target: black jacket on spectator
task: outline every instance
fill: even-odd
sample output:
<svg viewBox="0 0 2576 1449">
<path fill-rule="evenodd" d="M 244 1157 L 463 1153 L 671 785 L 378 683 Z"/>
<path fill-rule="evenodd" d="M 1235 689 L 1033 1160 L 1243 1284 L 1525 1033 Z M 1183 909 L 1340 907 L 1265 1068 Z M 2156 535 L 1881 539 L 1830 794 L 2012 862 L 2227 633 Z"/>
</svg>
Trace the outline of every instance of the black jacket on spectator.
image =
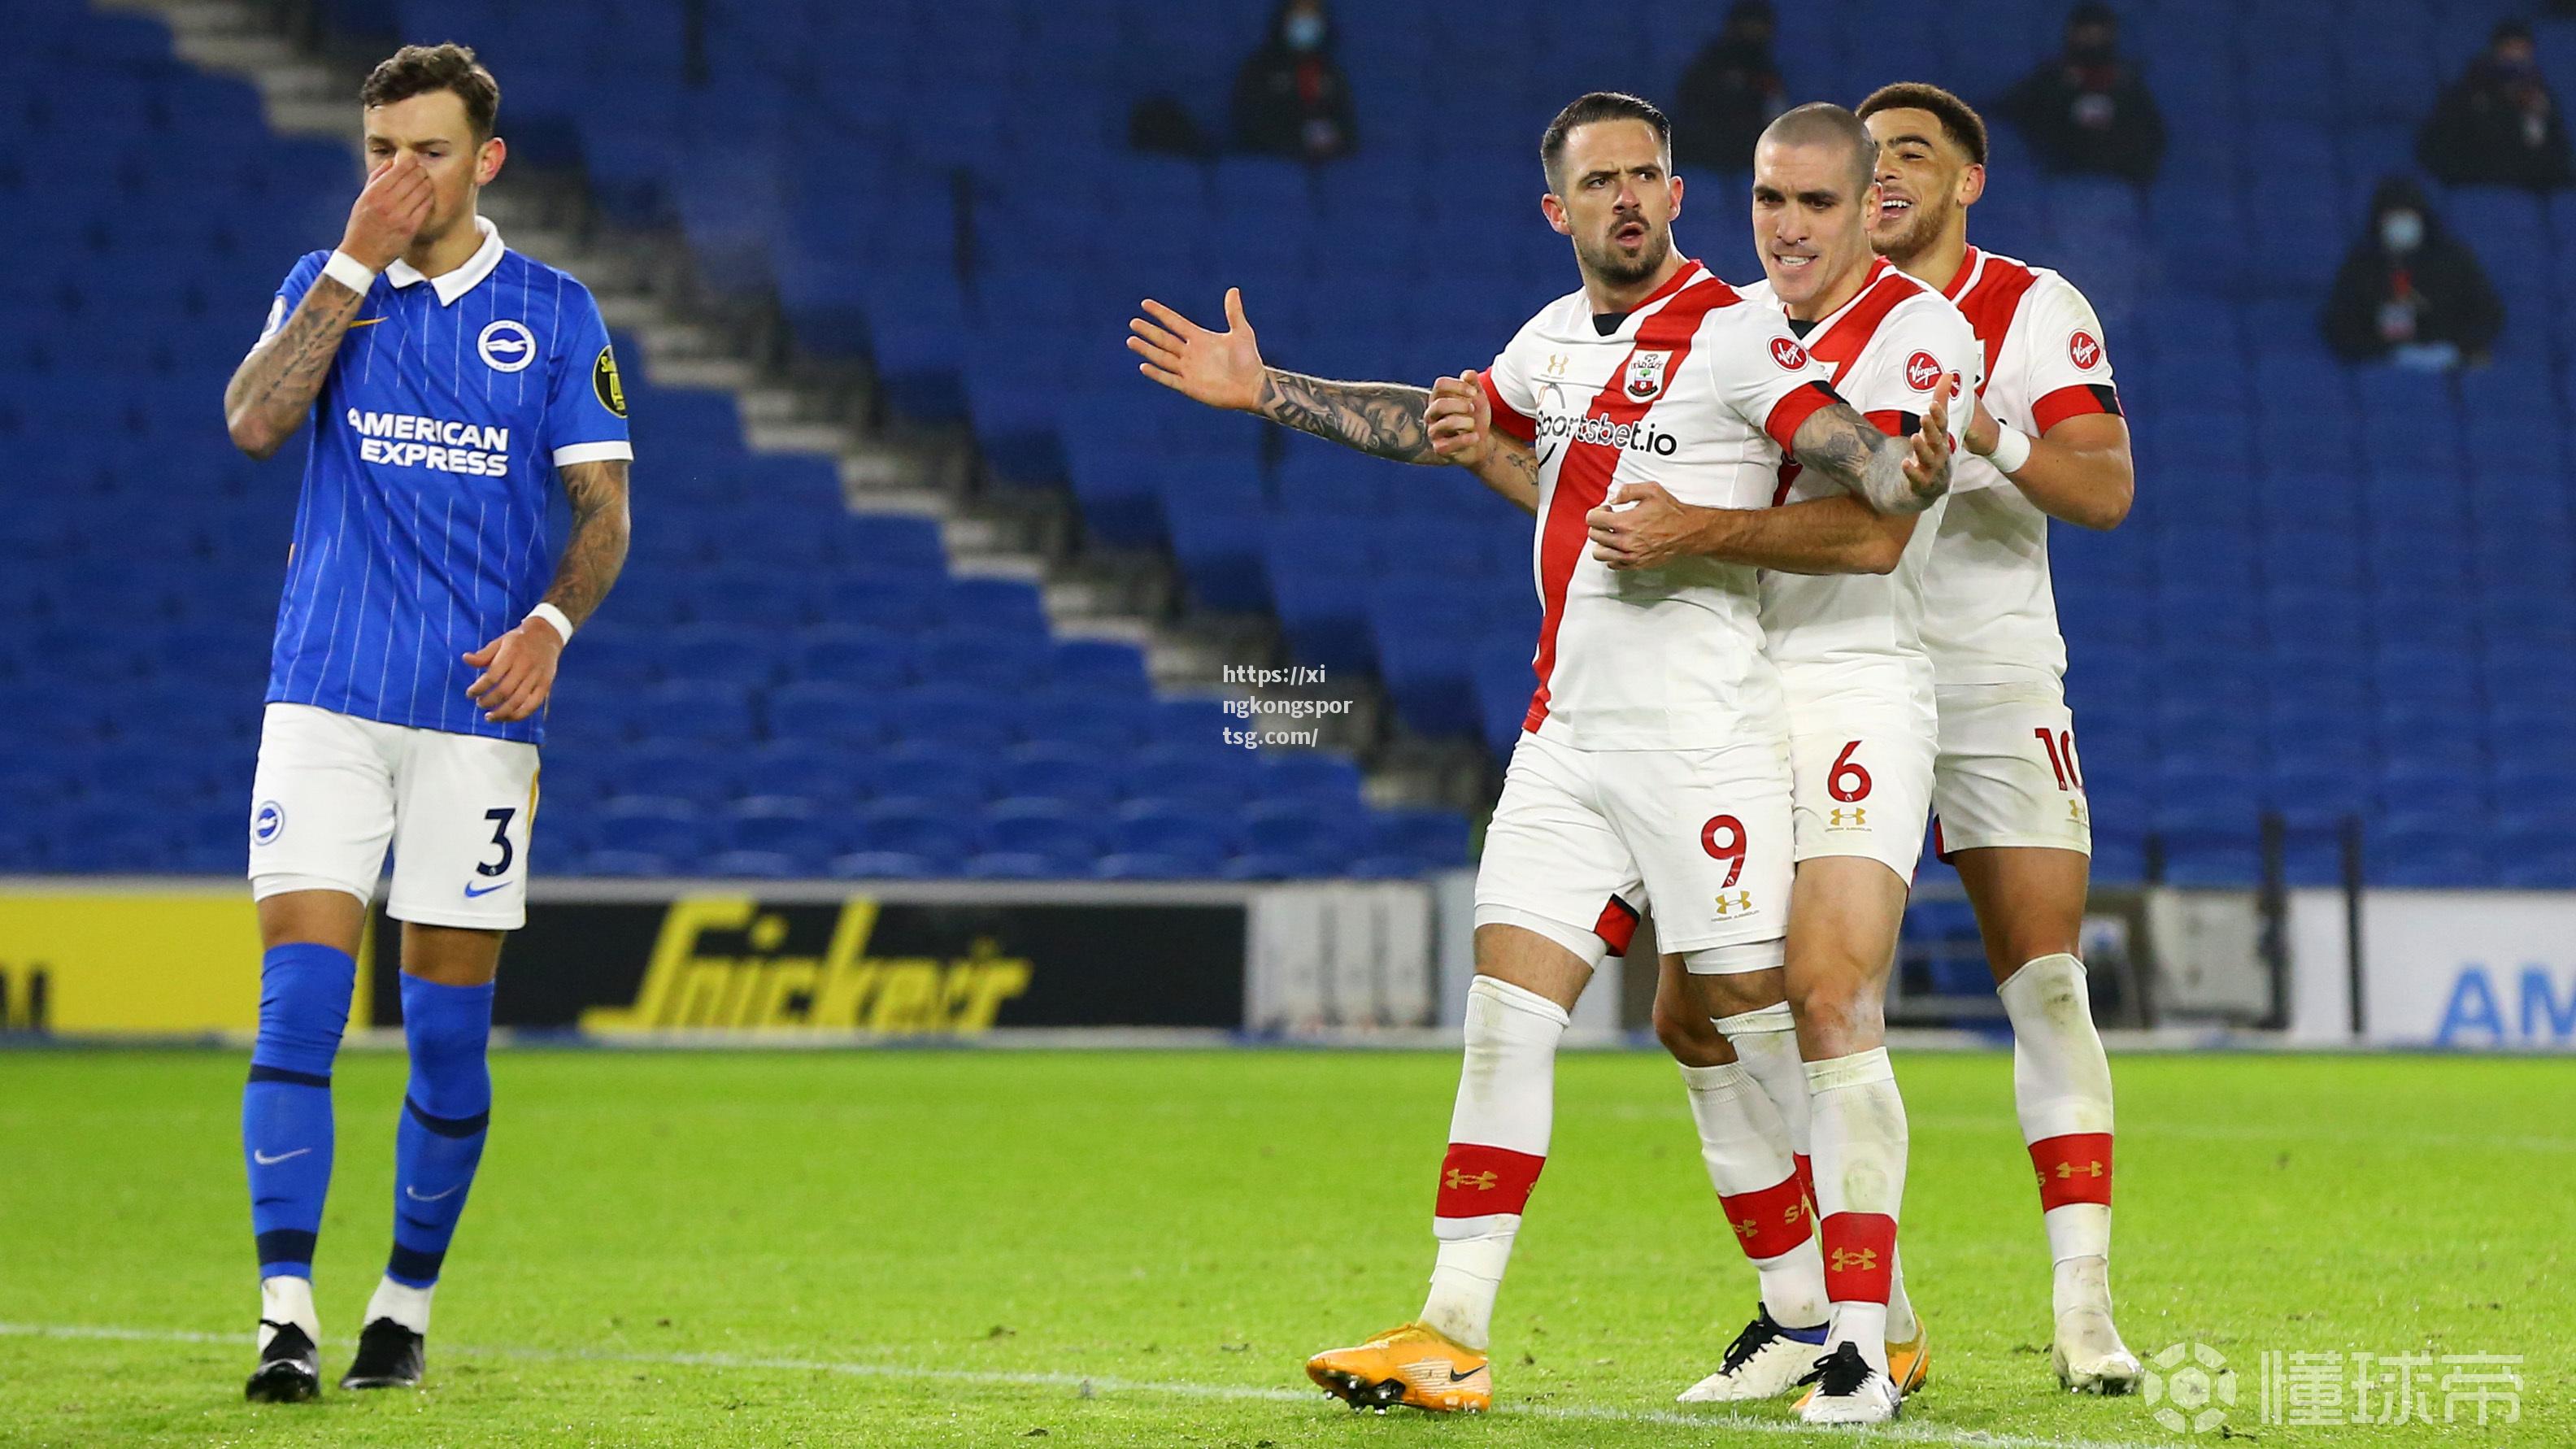
<svg viewBox="0 0 2576 1449">
<path fill-rule="evenodd" d="M 1330 55 L 1335 37 L 1321 6 L 1306 0 L 1284 0 L 1274 14 L 1266 42 L 1243 63 L 1234 88 L 1232 107 L 1235 147 L 1241 151 L 1314 161 L 1349 155 L 1356 143 L 1352 100 L 1346 78 Z M 1321 32 L 1310 44 L 1300 46 L 1292 35 L 1291 15 L 1323 16 Z"/>
<path fill-rule="evenodd" d="M 2327 343 L 2348 362 L 2381 361 L 2402 346 L 2451 344 L 2469 361 L 2481 361 L 2504 327 L 2504 306 L 2476 257 L 2432 212 L 2421 188 L 2408 178 L 2394 177 L 2382 182 L 2374 196 L 2369 230 L 2346 252 L 2321 318 Z M 2382 232 L 2391 215 L 2411 214 L 2420 220 L 2420 237 L 2411 248 L 2393 248 Z"/>
<path fill-rule="evenodd" d="M 1676 166 L 1738 173 L 1750 167 L 1752 150 L 1763 129 L 1787 107 L 1785 85 L 1772 56 L 1773 14 L 1765 0 L 1740 0 L 1729 12 L 1723 32 L 1699 52 L 1681 77 L 1675 95 L 1672 143 Z"/>
<path fill-rule="evenodd" d="M 2500 184 L 2546 191 L 2576 182 L 2576 158 L 2572 158 L 2568 133 L 2552 92 L 2530 59 L 2527 38 L 2518 51 L 2505 43 L 2473 62 L 2461 78 L 2445 91 L 2418 136 L 2417 157 L 2428 172 L 2448 184 Z"/>
<path fill-rule="evenodd" d="M 2071 13 L 2064 52 L 2040 65 L 2003 96 L 1997 109 L 2021 131 L 2045 167 L 2054 172 L 2104 174 L 2143 184 L 2154 181 L 2167 142 L 2160 112 L 2136 71 L 2116 53 L 2116 20 L 2106 6 L 2086 4 Z"/>
</svg>

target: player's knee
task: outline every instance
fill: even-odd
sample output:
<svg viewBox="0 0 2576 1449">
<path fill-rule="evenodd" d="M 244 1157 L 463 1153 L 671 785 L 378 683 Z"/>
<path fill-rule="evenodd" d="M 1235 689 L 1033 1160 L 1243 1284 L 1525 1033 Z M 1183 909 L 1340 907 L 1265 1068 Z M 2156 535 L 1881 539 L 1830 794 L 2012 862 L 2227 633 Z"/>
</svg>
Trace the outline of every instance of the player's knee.
<svg viewBox="0 0 2576 1449">
<path fill-rule="evenodd" d="M 288 888 L 258 897 L 255 907 L 264 950 L 306 944 L 326 946 L 354 957 L 363 934 L 366 900 L 345 890 L 329 887 L 314 879 L 284 877 Z"/>
<path fill-rule="evenodd" d="M 2028 962 L 2045 957 L 2061 954 L 2080 958 L 2078 929 L 2072 924 L 2053 922 L 2018 921 L 1999 924 L 1998 929 L 1986 933 L 1986 949 L 1993 978 L 1999 986 L 2011 978 Z"/>
<path fill-rule="evenodd" d="M 407 1015 L 405 1023 L 406 1046 L 415 1063 L 432 1062 L 443 1064 L 482 1057 L 490 1034 L 488 1019 L 478 1020 L 466 1014 L 414 1010 Z M 407 993 L 407 1007 L 416 1004 L 415 993 Z"/>
<path fill-rule="evenodd" d="M 403 942 L 403 974 L 443 986 L 474 987 L 488 985 L 495 979 L 504 935 L 498 931 L 405 924 Z"/>
<path fill-rule="evenodd" d="M 1710 1018 L 1689 1003 L 1673 1000 L 1659 992 L 1653 1007 L 1652 1022 L 1657 1039 L 1676 1060 L 1686 1066 L 1716 1066 L 1735 1060 L 1732 1048 Z"/>
<path fill-rule="evenodd" d="M 254 1064 L 326 1076 L 343 1034 L 354 991 L 355 962 L 349 954 L 326 944 L 291 942 L 270 948 L 263 956 L 260 1006 Z"/>
<path fill-rule="evenodd" d="M 1789 998 L 1796 1019 L 1809 1039 L 1831 1043 L 1874 1042 L 1883 1035 L 1883 1011 L 1880 996 L 1865 973 L 1838 970 L 1791 974 Z"/>
</svg>

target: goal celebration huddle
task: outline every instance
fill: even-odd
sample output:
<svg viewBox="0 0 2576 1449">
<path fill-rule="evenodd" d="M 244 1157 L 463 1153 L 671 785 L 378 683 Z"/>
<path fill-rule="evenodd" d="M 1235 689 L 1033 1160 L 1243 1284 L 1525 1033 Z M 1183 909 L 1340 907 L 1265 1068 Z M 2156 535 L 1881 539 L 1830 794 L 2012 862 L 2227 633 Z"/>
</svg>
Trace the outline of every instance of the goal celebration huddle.
<svg viewBox="0 0 2576 1449">
<path fill-rule="evenodd" d="M 1386 458 L 1465 468 L 1535 518 L 1536 688 L 1483 846 L 1461 1083 L 1435 1182 L 1431 1286 L 1414 1320 L 1308 1360 L 1308 1376 L 1355 1406 L 1480 1411 L 1494 1402 L 1493 1306 L 1549 1153 L 1555 1051 L 1590 976 L 1651 911 L 1661 952 L 1654 1024 L 1678 1063 L 1712 1187 L 1759 1285 L 1752 1319 L 1679 1396 L 1690 1403 L 1796 1396 L 1809 1423 L 1882 1424 L 1930 1374 L 1932 1314 L 1907 1297 L 1899 1232 L 1909 1134 L 1882 1013 L 1900 923 L 1926 830 L 1966 886 L 2015 1039 L 2014 1101 L 2033 1165 L 2051 1274 L 2055 1379 L 2078 1393 L 2128 1393 L 2141 1370 L 2114 1327 L 2109 1269 L 2114 1104 L 2078 949 L 2090 839 L 2045 549 L 2047 519 L 2114 527 L 2132 497 L 2128 441 L 2099 320 L 2062 276 L 1968 244 L 1968 214 L 1987 184 L 1984 121 L 1946 89 L 1902 82 L 1849 109 L 1810 103 L 1778 116 L 1752 155 L 1752 226 L 1763 280 L 1737 288 L 1676 245 L 1684 196 L 1662 111 L 1624 93 L 1591 93 L 1566 106 L 1544 135 L 1545 222 L 1570 240 L 1582 287 L 1538 312 L 1486 367 L 1421 387 L 1321 380 L 1266 365 L 1237 290 L 1219 332 L 1149 300 L 1128 344 L 1157 383 Z"/>
</svg>

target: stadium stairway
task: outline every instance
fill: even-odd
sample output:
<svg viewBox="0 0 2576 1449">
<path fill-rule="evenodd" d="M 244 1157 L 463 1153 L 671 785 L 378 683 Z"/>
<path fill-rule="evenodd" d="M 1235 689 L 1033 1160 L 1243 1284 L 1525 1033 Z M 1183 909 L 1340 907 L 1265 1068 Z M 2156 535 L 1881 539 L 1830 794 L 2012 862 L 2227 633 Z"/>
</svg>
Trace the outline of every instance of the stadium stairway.
<svg viewBox="0 0 2576 1449">
<path fill-rule="evenodd" d="M 1161 646 L 1120 570 L 1060 570 L 1060 524 L 1022 502 L 979 507 L 953 441 L 871 427 L 864 370 L 781 367 L 762 311 L 700 281 L 722 259 L 618 225 L 591 203 L 581 175 L 547 167 L 542 144 L 525 148 L 485 208 L 514 245 L 578 274 L 597 292 L 629 366 L 639 460 L 634 553 L 617 593 L 575 648 L 553 706 L 540 849 L 554 874 L 1032 878 L 1393 877 L 1464 863 L 1468 823 L 1454 810 L 1373 804 L 1351 759 L 1327 750 L 1238 748 L 1224 732 L 1247 727 L 1216 691 L 1156 687 L 1215 674 L 1214 662 Z M 176 157 L 150 133 L 214 105 L 255 182 L 279 193 L 266 231 L 222 238 L 227 260 L 171 284 L 187 345 L 136 338 L 91 345 L 106 287 L 134 285 L 109 194 L 78 208 L 0 340 L 21 400 L 0 423 L 52 486 L 10 529 L 7 610 L 17 634 L 0 673 L 58 667 L 82 681 L 78 697 L 20 715 L 0 768 L 0 807 L 34 827 L 0 840 L 0 871 L 231 872 L 240 868 L 256 695 L 297 463 L 244 464 L 212 423 L 212 401 L 286 263 L 336 226 L 354 180 L 353 124 L 356 75 L 275 40 L 256 6 L 197 0 L 106 16 L 48 0 L 28 57 L 74 62 L 80 84 L 128 89 L 142 134 L 84 143 L 43 100 L 0 124 L 0 180 L 26 195 L 85 175 L 146 192 L 178 185 Z M 221 480 L 211 502 L 144 487 L 172 469 Z M 232 196 L 213 185 L 195 196 L 203 215 L 223 215 Z M 70 143 L 90 151 L 45 173 L 39 159 Z M 123 612 L 125 628 L 92 632 L 66 626 Z M 264 122 L 311 133 L 272 138 Z"/>
</svg>

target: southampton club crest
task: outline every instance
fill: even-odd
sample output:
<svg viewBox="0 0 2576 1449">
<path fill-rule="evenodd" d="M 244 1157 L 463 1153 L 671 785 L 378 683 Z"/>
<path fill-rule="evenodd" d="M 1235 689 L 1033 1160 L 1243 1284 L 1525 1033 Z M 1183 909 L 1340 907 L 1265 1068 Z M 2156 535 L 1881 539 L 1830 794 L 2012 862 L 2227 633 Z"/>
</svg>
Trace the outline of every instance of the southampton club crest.
<svg viewBox="0 0 2576 1449">
<path fill-rule="evenodd" d="M 1639 351 L 1632 354 L 1627 363 L 1623 390 L 1629 401 L 1646 402 L 1658 397 L 1664 389 L 1667 370 L 1672 354 L 1668 351 Z"/>
</svg>

